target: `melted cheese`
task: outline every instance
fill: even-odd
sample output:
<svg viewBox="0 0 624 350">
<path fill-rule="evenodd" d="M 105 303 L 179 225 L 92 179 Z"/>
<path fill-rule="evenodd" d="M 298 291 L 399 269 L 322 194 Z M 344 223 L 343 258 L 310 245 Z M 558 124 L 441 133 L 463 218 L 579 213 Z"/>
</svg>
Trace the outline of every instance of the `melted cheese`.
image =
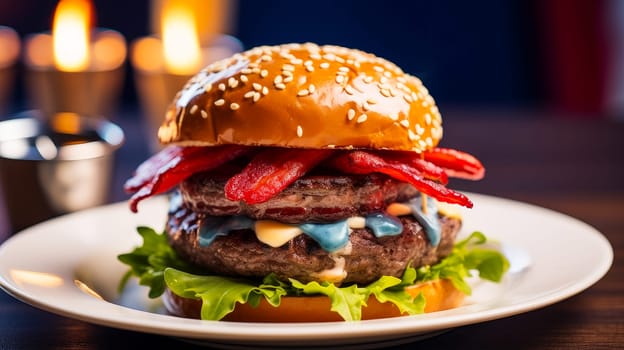
<svg viewBox="0 0 624 350">
<path fill-rule="evenodd" d="M 395 217 L 408 215 L 412 214 L 412 208 L 409 206 L 405 204 L 399 203 L 392 203 L 386 208 L 386 212 L 390 215 L 395 216 Z"/>
<path fill-rule="evenodd" d="M 302 230 L 296 226 L 282 223 L 270 220 L 259 220 L 255 222 L 255 230 L 258 240 L 272 247 L 276 248 L 281 246 L 302 233 Z"/>
<path fill-rule="evenodd" d="M 330 257 L 334 260 L 335 264 L 333 268 L 310 274 L 312 277 L 322 281 L 339 284 L 341 282 L 346 278 L 347 274 L 345 267 L 345 258 L 331 253 Z"/>
<path fill-rule="evenodd" d="M 458 207 L 454 205 L 446 203 L 440 202 L 438 202 L 438 211 L 445 216 L 452 218 L 461 220 L 462 218 L 461 213 Z"/>
</svg>

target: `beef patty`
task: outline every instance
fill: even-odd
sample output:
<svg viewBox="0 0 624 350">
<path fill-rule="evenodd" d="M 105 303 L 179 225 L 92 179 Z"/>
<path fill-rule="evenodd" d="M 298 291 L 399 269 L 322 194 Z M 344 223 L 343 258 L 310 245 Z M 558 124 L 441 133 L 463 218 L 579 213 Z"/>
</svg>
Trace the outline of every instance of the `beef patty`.
<svg viewBox="0 0 624 350">
<path fill-rule="evenodd" d="M 412 186 L 381 174 L 324 176 L 324 175 L 303 176 L 267 202 L 251 205 L 241 202 L 228 200 L 224 193 L 224 187 L 230 174 L 198 173 L 181 183 L 180 190 L 186 207 L 196 212 L 214 216 L 235 215 L 243 215 L 256 219 L 267 219 L 290 223 L 313 222 L 330 222 L 357 215 L 363 215 L 383 211 L 391 202 L 404 202 L 418 195 L 418 191 Z"/>
<path fill-rule="evenodd" d="M 331 254 L 321 248 L 314 240 L 303 234 L 296 237 L 281 247 L 273 248 L 259 241 L 252 230 L 240 230 L 232 231 L 226 236 L 218 236 L 209 246 L 200 246 L 198 238 L 200 224 L 205 214 L 195 212 L 180 205 L 170 212 L 166 229 L 172 246 L 182 258 L 212 273 L 221 275 L 255 277 L 259 279 L 273 272 L 280 279 L 294 278 L 302 282 L 316 281 L 324 280 L 319 275 L 322 271 L 332 269 L 344 263 L 345 278 L 335 282 L 365 284 L 375 281 L 383 275 L 400 277 L 406 267 L 410 264 L 415 267 L 435 263 L 451 252 L 455 237 L 461 225 L 460 219 L 439 216 L 442 230 L 440 245 L 434 247 L 429 244 L 427 237 L 420 224 L 411 215 L 399 217 L 404 227 L 402 234 L 378 238 L 367 229 L 353 229 L 350 235 L 350 251 Z"/>
</svg>

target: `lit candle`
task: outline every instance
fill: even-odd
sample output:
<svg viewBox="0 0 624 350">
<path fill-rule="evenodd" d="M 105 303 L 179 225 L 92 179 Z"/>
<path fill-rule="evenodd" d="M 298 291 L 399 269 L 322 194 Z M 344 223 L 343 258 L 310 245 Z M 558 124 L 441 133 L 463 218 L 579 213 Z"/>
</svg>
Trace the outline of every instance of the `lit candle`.
<svg viewBox="0 0 624 350">
<path fill-rule="evenodd" d="M 157 12 L 160 20 L 159 36 L 155 35 L 138 39 L 132 44 L 130 60 L 135 70 L 135 80 L 144 114 L 147 118 L 147 135 L 153 149 L 157 149 L 156 130 L 162 121 L 167 107 L 175 95 L 191 77 L 207 64 L 229 56 L 242 50 L 242 45 L 236 38 L 216 32 L 200 32 L 207 27 L 200 25 L 201 14 L 210 13 L 212 18 L 221 18 L 221 23 L 225 26 L 224 18 L 229 18 L 233 6 L 226 6 L 227 0 L 194 0 L 190 1 L 172 0 L 155 1 L 152 16 Z M 226 29 L 210 27 L 209 30 Z"/>
<path fill-rule="evenodd" d="M 13 29 L 4 26 L 0 26 L 0 120 L 7 109 L 8 99 L 13 86 L 13 80 L 15 72 L 14 66 L 20 51 L 20 41 L 18 35 Z"/>
<path fill-rule="evenodd" d="M 29 36 L 25 44 L 24 62 L 27 68 L 27 86 L 35 108 L 41 109 L 45 114 L 49 115 L 59 112 L 73 112 L 85 115 L 110 117 L 116 105 L 124 75 L 122 67 L 127 53 L 125 40 L 121 34 L 110 29 L 93 28 L 92 20 L 95 16 L 92 4 L 89 0 L 60 0 L 56 8 L 51 33 L 40 33 Z"/>
</svg>

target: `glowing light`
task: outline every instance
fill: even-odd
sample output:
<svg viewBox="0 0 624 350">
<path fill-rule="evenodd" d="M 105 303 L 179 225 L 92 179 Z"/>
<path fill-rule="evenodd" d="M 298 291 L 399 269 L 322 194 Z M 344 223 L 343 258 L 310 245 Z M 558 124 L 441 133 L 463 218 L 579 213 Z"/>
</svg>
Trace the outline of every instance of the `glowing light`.
<svg viewBox="0 0 624 350">
<path fill-rule="evenodd" d="M 18 284 L 24 285 L 25 284 L 34 285 L 44 287 L 51 287 L 49 288 L 58 287 L 63 285 L 63 280 L 60 276 L 53 274 L 49 273 L 39 272 L 24 270 L 12 269 L 9 273 L 12 279 Z"/>
<path fill-rule="evenodd" d="M 163 10 L 162 27 L 162 38 L 163 42 L 165 63 L 169 71 L 175 74 L 184 75 L 191 75 L 196 73 L 199 69 L 201 65 L 201 58 L 199 41 L 196 26 L 196 19 L 191 8 L 183 7 L 183 2 L 173 2 Z"/>
<path fill-rule="evenodd" d="M 67 71 L 83 71 L 87 69 L 89 65 L 90 30 L 91 26 L 92 10 L 92 4 L 87 0 L 61 0 L 56 7 L 52 30 L 54 59 L 57 66 L 60 70 Z"/>
</svg>

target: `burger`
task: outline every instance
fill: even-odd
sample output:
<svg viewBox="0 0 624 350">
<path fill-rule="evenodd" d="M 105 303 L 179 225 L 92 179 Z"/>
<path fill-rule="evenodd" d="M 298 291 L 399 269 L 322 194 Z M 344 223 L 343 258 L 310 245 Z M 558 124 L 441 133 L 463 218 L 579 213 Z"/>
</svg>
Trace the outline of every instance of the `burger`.
<svg viewBox="0 0 624 350">
<path fill-rule="evenodd" d="M 479 231 L 456 243 L 462 220 L 456 206 L 473 207 L 469 197 L 447 187 L 449 177 L 478 180 L 484 176 L 484 166 L 472 155 L 457 150 L 437 147 L 443 133 L 440 111 L 421 81 L 385 59 L 354 49 L 308 43 L 258 47 L 212 64 L 193 77 L 175 97 L 157 134 L 164 148 L 139 166 L 124 188 L 132 194 L 129 203 L 132 211 L 138 211 L 141 200 L 166 192 L 170 202 L 163 234 L 142 226 L 143 245 L 118 258 L 131 267 L 123 282 L 136 275 L 140 284 L 148 286 L 150 297 L 161 297 L 168 311 L 174 315 L 214 320 L 278 322 L 355 320 L 416 314 L 458 307 L 471 289 L 465 278 L 475 275 L 498 282 L 509 264 L 499 252 L 484 248 L 485 237 Z"/>
</svg>

